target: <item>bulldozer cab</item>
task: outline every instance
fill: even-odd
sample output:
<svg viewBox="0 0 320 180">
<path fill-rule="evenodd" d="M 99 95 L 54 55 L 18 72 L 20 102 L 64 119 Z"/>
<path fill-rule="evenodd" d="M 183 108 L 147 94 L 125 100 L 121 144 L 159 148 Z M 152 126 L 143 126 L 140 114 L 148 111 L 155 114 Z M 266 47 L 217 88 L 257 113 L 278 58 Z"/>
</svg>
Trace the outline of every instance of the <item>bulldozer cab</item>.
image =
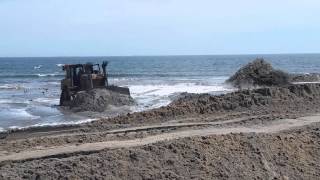
<svg viewBox="0 0 320 180">
<path fill-rule="evenodd" d="M 66 74 L 65 73 L 64 86 L 68 86 L 70 88 L 75 88 L 80 87 L 80 78 L 79 78 L 84 71 L 82 65 L 65 65 L 64 67 L 63 65 L 63 70 L 64 70 Z"/>
<path fill-rule="evenodd" d="M 65 65 L 64 64 L 63 69 L 65 72 L 65 79 L 63 79 L 61 89 L 66 88 L 74 90 L 86 90 L 98 87 L 101 87 L 106 86 L 107 76 L 106 70 L 106 66 L 103 66 L 103 71 L 101 71 L 101 68 L 99 64 L 96 64 L 89 63 L 85 64 L 79 64 Z M 106 62 L 102 65 L 107 64 Z"/>
</svg>

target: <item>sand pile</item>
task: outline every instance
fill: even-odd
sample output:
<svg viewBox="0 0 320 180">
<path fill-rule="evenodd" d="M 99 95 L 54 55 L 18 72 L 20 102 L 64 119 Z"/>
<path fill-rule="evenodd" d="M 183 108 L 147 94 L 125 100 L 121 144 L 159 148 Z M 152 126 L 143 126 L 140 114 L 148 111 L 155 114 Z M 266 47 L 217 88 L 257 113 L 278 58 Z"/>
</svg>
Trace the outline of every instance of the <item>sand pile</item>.
<svg viewBox="0 0 320 180">
<path fill-rule="evenodd" d="M 279 86 L 289 84 L 289 80 L 290 78 L 289 74 L 279 70 L 274 69 L 271 64 L 267 62 L 263 59 L 257 59 L 252 62 L 246 65 L 239 70 L 232 76 L 227 80 L 227 82 L 238 88 L 242 88 L 254 86 Z"/>
<path fill-rule="evenodd" d="M 183 97 L 171 103 L 170 107 L 177 109 L 183 108 L 186 112 L 201 113 L 199 114 L 210 113 L 222 112 L 229 111 L 237 111 L 259 107 L 269 106 L 271 105 L 276 106 L 280 106 L 284 109 L 290 107 L 294 104 L 300 103 L 304 103 L 304 105 L 314 102 L 319 102 L 320 98 L 320 84 L 302 84 L 298 85 L 289 85 L 285 87 L 268 87 L 259 89 L 249 90 L 243 90 L 219 96 L 214 96 L 207 94 L 187 94 Z"/>
<path fill-rule="evenodd" d="M 241 68 L 232 76 L 225 82 L 241 89 L 243 88 L 247 88 L 259 86 L 284 86 L 296 82 L 320 82 L 320 73 L 302 74 L 290 74 L 286 72 L 279 70 L 274 69 L 271 64 L 263 59 L 258 58 L 252 62 L 248 63 L 248 64 Z"/>
<path fill-rule="evenodd" d="M 101 89 L 93 89 L 88 91 L 84 91 L 77 93 L 76 97 L 74 98 L 70 104 L 70 107 L 72 111 L 77 111 L 75 112 L 84 111 L 102 112 L 106 110 L 110 105 L 115 106 L 119 106 L 132 105 L 134 102 L 131 96 L 122 94 L 112 91 L 108 90 L 104 88 L 99 88 Z"/>
</svg>

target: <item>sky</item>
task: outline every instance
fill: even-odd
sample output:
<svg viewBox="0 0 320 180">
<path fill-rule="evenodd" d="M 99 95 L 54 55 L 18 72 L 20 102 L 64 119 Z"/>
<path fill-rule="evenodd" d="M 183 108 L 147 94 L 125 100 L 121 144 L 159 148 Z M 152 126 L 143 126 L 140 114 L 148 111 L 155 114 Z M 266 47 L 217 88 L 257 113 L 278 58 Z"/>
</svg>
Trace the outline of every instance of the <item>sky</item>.
<svg viewBox="0 0 320 180">
<path fill-rule="evenodd" d="M 225 54 L 268 54 L 291 53 L 320 53 L 320 0 L 314 0 L 201 0 L 58 0 L 0 0 L 0 57 L 41 56 L 120 56 L 143 55 L 202 55 Z"/>
</svg>

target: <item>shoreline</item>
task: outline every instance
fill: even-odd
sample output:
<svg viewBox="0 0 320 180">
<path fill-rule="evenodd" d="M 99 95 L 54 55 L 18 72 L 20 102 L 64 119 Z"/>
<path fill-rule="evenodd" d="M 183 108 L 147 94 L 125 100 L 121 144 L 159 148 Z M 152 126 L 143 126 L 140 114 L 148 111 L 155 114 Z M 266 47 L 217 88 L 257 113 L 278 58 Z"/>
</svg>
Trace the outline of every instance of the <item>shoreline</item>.
<svg viewBox="0 0 320 180">
<path fill-rule="evenodd" d="M 59 129 L 78 127 L 85 126 L 90 126 L 91 124 L 100 123 L 100 122 L 108 124 L 108 120 L 115 124 L 119 123 L 119 125 L 126 124 L 117 119 L 127 119 L 132 117 L 130 116 L 148 116 L 148 114 L 154 115 L 154 113 L 159 114 L 157 113 L 163 114 L 170 109 L 179 111 L 179 103 L 189 103 L 195 105 L 190 101 L 195 101 L 200 100 L 201 96 L 205 96 L 205 98 L 218 97 L 218 98 L 230 95 L 231 97 L 238 93 L 241 95 L 243 92 L 248 93 L 256 91 L 260 91 L 263 89 L 267 90 L 274 88 L 280 88 L 278 87 L 256 87 L 258 88 L 239 90 L 219 95 L 211 95 L 207 93 L 200 94 L 192 93 L 181 93 L 177 99 L 172 101 L 169 105 L 143 111 L 131 112 L 124 114 L 119 114 L 112 117 L 105 118 L 101 117 L 97 118 L 89 118 L 85 120 L 81 121 L 65 122 L 59 123 L 52 125 L 53 124 L 34 125 L 23 127 L 13 128 L 2 131 L 0 131 L 0 135 L 15 132 L 21 132 L 25 131 L 29 132 L 42 130 Z M 307 83 L 299 82 L 297 83 L 293 83 L 289 85 L 281 87 L 285 89 L 288 87 L 303 86 L 315 85 L 320 87 L 320 82 L 309 82 Z M 195 112 L 196 114 L 200 113 L 201 114 L 205 114 L 207 113 Z M 184 116 L 186 112 L 182 112 L 182 116 Z M 175 116 L 179 116 L 179 113 L 174 115 Z M 181 100 L 183 102 L 177 102 Z M 217 113 L 221 113 L 218 110 Z M 195 97 L 194 100 L 191 98 Z M 95 112 L 90 112 L 93 113 Z"/>
</svg>

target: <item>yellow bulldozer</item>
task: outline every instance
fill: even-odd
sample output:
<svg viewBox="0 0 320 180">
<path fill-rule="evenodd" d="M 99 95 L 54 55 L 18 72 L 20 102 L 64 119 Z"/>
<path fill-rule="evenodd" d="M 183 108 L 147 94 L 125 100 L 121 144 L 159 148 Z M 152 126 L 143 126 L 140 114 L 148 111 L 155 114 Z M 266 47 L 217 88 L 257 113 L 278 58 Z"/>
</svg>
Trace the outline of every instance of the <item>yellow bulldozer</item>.
<svg viewBox="0 0 320 180">
<path fill-rule="evenodd" d="M 61 82 L 61 88 L 60 105 L 63 106 L 68 105 L 74 98 L 78 92 L 90 90 L 96 88 L 105 88 L 111 91 L 113 91 L 121 94 L 130 95 L 129 88 L 116 86 L 112 85 L 109 85 L 108 80 L 107 67 L 108 63 L 107 61 L 103 61 L 102 65 L 98 64 L 89 63 L 83 64 L 65 64 L 62 68 L 65 73 L 65 78 Z"/>
</svg>

